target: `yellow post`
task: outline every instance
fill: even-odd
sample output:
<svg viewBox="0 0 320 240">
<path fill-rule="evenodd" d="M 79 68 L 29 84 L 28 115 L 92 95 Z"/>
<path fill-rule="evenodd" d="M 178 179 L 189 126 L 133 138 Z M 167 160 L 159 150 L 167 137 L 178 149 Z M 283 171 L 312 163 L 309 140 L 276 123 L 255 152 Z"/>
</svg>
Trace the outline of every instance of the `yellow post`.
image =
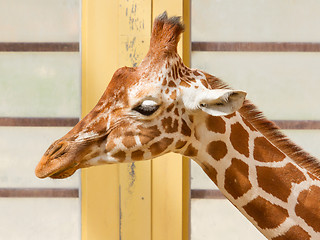
<svg viewBox="0 0 320 240">
<path fill-rule="evenodd" d="M 114 240 L 122 239 L 127 240 L 188 240 L 189 231 L 189 162 L 186 158 L 183 162 L 181 156 L 170 154 L 159 159 L 131 164 L 126 164 L 98 167 L 82 170 L 82 239 L 89 240 L 109 239 Z M 189 1 L 179 0 L 82 0 L 82 112 L 84 116 L 92 109 L 105 89 L 115 70 L 123 65 L 134 66 L 140 62 L 148 50 L 153 18 L 167 9 L 169 16 L 176 15 L 183 16 L 187 29 L 189 28 Z M 179 51 L 188 66 L 189 60 L 189 34 L 187 30 L 179 47 Z"/>
<path fill-rule="evenodd" d="M 117 25 L 118 17 L 118 12 L 113 9 L 118 9 L 118 5 L 117 1 L 94 0 L 82 0 L 82 42 L 81 46 L 82 54 L 82 113 L 84 117 L 95 105 L 105 89 L 114 72 L 117 68 L 118 44 L 118 29 Z M 119 239 L 119 194 L 118 171 L 118 165 L 106 166 L 82 170 L 82 239 L 86 240 Z"/>
<path fill-rule="evenodd" d="M 189 239 L 189 195 L 190 189 L 189 178 L 190 173 L 189 159 L 182 159 L 180 155 L 174 154 L 168 154 L 152 161 L 152 195 L 153 199 L 152 204 L 152 240 L 165 240 L 172 239 L 185 240 Z M 153 17 L 157 16 L 166 10 L 169 16 L 182 16 L 186 29 L 186 30 L 178 46 L 178 52 L 182 57 L 185 64 L 189 66 L 190 58 L 190 26 L 189 22 L 190 16 L 190 8 L 189 1 L 181 0 L 153 0 Z"/>
</svg>

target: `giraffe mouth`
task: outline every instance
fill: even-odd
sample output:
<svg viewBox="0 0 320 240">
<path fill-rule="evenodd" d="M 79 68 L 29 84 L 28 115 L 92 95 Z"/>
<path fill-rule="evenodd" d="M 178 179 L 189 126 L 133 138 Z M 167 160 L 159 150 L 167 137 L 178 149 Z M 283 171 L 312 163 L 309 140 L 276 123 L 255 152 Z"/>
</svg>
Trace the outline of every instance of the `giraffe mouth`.
<svg viewBox="0 0 320 240">
<path fill-rule="evenodd" d="M 48 177 L 52 178 L 53 179 L 60 179 L 67 178 L 73 175 L 78 168 L 73 166 L 74 167 L 69 167 L 65 169 L 63 169 L 55 173 L 49 175 Z"/>
<path fill-rule="evenodd" d="M 79 167 L 78 168 L 79 163 L 61 163 L 61 159 L 53 159 L 55 160 L 51 160 L 51 161 L 55 162 L 49 165 L 51 166 L 47 166 L 44 164 L 39 164 L 37 167 L 35 172 L 37 177 L 42 178 L 46 178 L 48 177 L 57 179 L 66 178 L 74 174 L 74 173 Z M 39 163 L 44 162 L 48 162 L 47 159 L 44 159 Z"/>
</svg>

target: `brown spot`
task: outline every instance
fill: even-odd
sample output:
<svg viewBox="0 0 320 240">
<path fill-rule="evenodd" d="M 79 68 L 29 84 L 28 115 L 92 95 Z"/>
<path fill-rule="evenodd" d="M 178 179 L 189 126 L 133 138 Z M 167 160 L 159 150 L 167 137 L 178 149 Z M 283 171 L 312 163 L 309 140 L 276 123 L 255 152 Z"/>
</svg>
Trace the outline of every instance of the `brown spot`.
<svg viewBox="0 0 320 240">
<path fill-rule="evenodd" d="M 249 157 L 249 145 L 248 140 L 249 142 L 249 136 L 248 132 L 244 129 L 240 123 L 236 123 L 231 126 L 231 131 L 230 140 L 235 150 L 236 150 L 247 157 Z"/>
<path fill-rule="evenodd" d="M 194 116 L 192 115 L 188 115 L 190 122 L 193 123 L 194 121 Z"/>
<path fill-rule="evenodd" d="M 193 73 L 195 76 L 200 76 L 201 74 L 196 70 L 194 70 Z"/>
<path fill-rule="evenodd" d="M 200 79 L 200 80 L 202 84 L 205 88 L 209 88 L 208 82 L 204 79 Z"/>
<path fill-rule="evenodd" d="M 204 171 L 212 181 L 216 184 L 217 184 L 217 173 L 216 169 L 212 167 L 209 163 L 204 162 L 199 164 L 202 168 Z"/>
<path fill-rule="evenodd" d="M 316 176 L 309 172 L 307 173 L 312 180 L 319 180 Z"/>
<path fill-rule="evenodd" d="M 192 86 L 191 85 L 185 81 L 183 79 L 180 83 L 180 86 L 188 88 Z"/>
<path fill-rule="evenodd" d="M 166 117 L 161 120 L 162 124 L 162 125 L 166 133 L 170 133 L 177 132 L 178 130 L 178 120 L 176 119 L 173 121 L 171 117 Z"/>
<path fill-rule="evenodd" d="M 139 136 L 140 142 L 143 146 L 144 145 L 151 141 L 154 137 L 150 135 L 146 135 L 140 134 Z"/>
<path fill-rule="evenodd" d="M 174 65 L 172 68 L 172 75 L 173 79 L 176 79 L 176 71 L 175 73 L 176 70 Z"/>
<path fill-rule="evenodd" d="M 275 228 L 277 227 L 284 222 L 289 215 L 287 210 L 277 205 L 271 203 L 265 199 L 259 196 L 253 200 L 243 207 L 247 214 L 253 218 L 256 222 L 259 227 L 263 229 L 271 228 Z"/>
<path fill-rule="evenodd" d="M 149 147 L 149 149 L 153 157 L 154 156 L 158 155 L 163 152 L 164 152 L 173 141 L 173 139 L 171 138 L 166 138 L 166 137 L 162 139 L 161 140 L 154 143 Z"/>
<path fill-rule="evenodd" d="M 116 145 L 113 140 L 108 138 L 108 139 L 105 150 L 106 152 L 110 152 L 112 150 L 116 147 Z"/>
<path fill-rule="evenodd" d="M 170 98 L 174 100 L 175 100 L 177 96 L 177 91 L 175 90 L 171 93 Z"/>
<path fill-rule="evenodd" d="M 181 77 L 183 76 L 181 68 L 179 68 L 178 71 L 178 76 Z"/>
<path fill-rule="evenodd" d="M 138 128 L 140 130 L 139 134 L 139 138 L 142 145 L 144 145 L 151 141 L 152 140 L 156 137 L 160 136 L 161 133 L 156 125 L 155 126 L 145 127 L 144 127 L 140 125 Z"/>
<path fill-rule="evenodd" d="M 303 190 L 299 195 L 297 200 L 298 202 L 295 209 L 297 216 L 301 217 L 305 222 L 317 232 L 320 232 L 320 203 L 319 199 L 320 193 L 320 188 L 317 186 L 312 186 L 307 190 Z"/>
<path fill-rule="evenodd" d="M 181 149 L 182 148 L 186 145 L 187 141 L 184 141 L 178 140 L 175 146 L 176 149 Z"/>
<path fill-rule="evenodd" d="M 222 141 L 213 141 L 209 143 L 207 147 L 207 151 L 214 159 L 218 161 L 219 160 L 223 158 L 227 153 L 227 148 L 226 144 Z"/>
<path fill-rule="evenodd" d="M 296 226 L 291 227 L 285 234 L 274 238 L 271 239 L 273 240 L 309 240 L 311 237 L 306 231 L 299 226 L 296 225 Z"/>
<path fill-rule="evenodd" d="M 167 111 L 168 112 L 170 112 L 173 108 L 175 104 L 173 103 L 172 103 L 168 106 Z"/>
<path fill-rule="evenodd" d="M 285 155 L 277 148 L 273 145 L 264 137 L 257 137 L 254 141 L 254 159 L 261 162 L 278 162 L 282 161 L 285 157 Z"/>
<path fill-rule="evenodd" d="M 87 125 L 86 130 L 86 132 L 91 132 L 93 131 L 97 133 L 101 133 L 106 132 L 106 127 L 107 119 L 102 117 L 97 121 L 98 120 L 92 120 L 91 124 Z M 89 114 L 90 118 L 91 117 L 98 111 L 96 110 Z M 99 113 L 95 114 L 98 115 L 98 114 Z"/>
<path fill-rule="evenodd" d="M 174 111 L 175 115 L 178 116 L 179 116 L 179 111 L 177 107 Z"/>
<path fill-rule="evenodd" d="M 191 136 L 191 130 L 185 121 L 182 119 L 182 122 L 181 133 L 186 136 Z"/>
<path fill-rule="evenodd" d="M 184 114 L 186 110 L 184 109 L 186 108 L 182 108 L 181 110 L 183 115 Z"/>
<path fill-rule="evenodd" d="M 225 116 L 223 117 L 230 119 L 235 116 L 236 116 L 236 112 L 233 113 Z"/>
<path fill-rule="evenodd" d="M 189 144 L 187 148 L 184 153 L 185 156 L 192 157 L 197 156 L 198 152 L 198 150 L 191 145 L 193 144 Z"/>
<path fill-rule="evenodd" d="M 208 115 L 208 117 L 206 119 L 206 126 L 208 130 L 213 132 L 220 133 L 225 133 L 226 129 L 226 124 L 224 120 L 220 117 L 219 117 Z"/>
<path fill-rule="evenodd" d="M 167 85 L 167 80 L 168 79 L 164 78 L 162 84 L 163 86 Z"/>
<path fill-rule="evenodd" d="M 133 160 L 141 160 L 143 159 L 144 151 L 140 150 L 135 150 L 137 151 L 133 151 L 131 154 L 132 161 Z"/>
<path fill-rule="evenodd" d="M 173 74 L 174 79 L 177 79 L 178 77 L 177 65 L 174 65 L 174 69 L 173 73 L 174 75 Z"/>
<path fill-rule="evenodd" d="M 195 78 L 188 77 L 187 80 L 191 82 L 195 82 L 194 83 L 196 82 Z"/>
<path fill-rule="evenodd" d="M 168 88 L 165 90 L 165 94 L 168 94 L 169 93 L 169 89 Z"/>
<path fill-rule="evenodd" d="M 124 161 L 126 157 L 126 153 L 125 152 L 120 150 L 121 151 L 115 152 L 117 153 L 112 154 L 113 157 L 120 160 L 120 161 Z"/>
<path fill-rule="evenodd" d="M 247 125 L 245 126 L 248 126 L 251 131 L 257 131 L 253 126 L 253 125 L 246 120 L 246 119 L 242 117 L 243 122 Z"/>
<path fill-rule="evenodd" d="M 168 74 L 169 79 L 172 75 L 171 70 Z"/>
<path fill-rule="evenodd" d="M 170 81 L 168 85 L 170 87 L 176 87 L 176 83 L 175 85 L 174 81 Z"/>
<path fill-rule="evenodd" d="M 298 184 L 306 180 L 306 179 L 302 172 L 296 167 L 292 163 L 288 163 L 288 164 L 281 168 L 274 168 L 257 166 L 257 176 L 258 184 L 263 190 L 284 201 L 288 201 L 287 200 L 291 192 L 292 183 L 296 183 Z"/>
<path fill-rule="evenodd" d="M 195 89 L 198 89 L 199 87 L 200 86 L 195 86 Z"/>
<path fill-rule="evenodd" d="M 251 189 L 252 186 L 248 178 L 249 178 L 249 166 L 245 163 L 239 159 L 233 158 L 230 167 L 226 170 L 225 175 L 225 189 L 236 199 L 240 197 L 244 194 Z"/>
<path fill-rule="evenodd" d="M 127 148 L 131 148 L 136 145 L 136 142 L 134 137 L 131 132 L 129 135 L 125 135 L 122 141 L 123 145 Z"/>
</svg>

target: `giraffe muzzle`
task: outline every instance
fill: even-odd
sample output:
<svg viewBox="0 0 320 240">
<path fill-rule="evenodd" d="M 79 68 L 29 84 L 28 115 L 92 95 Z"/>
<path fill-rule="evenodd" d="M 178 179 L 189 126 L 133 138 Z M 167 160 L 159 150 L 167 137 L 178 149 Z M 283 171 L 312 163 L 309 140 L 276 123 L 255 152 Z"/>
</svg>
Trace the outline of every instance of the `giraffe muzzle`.
<svg viewBox="0 0 320 240">
<path fill-rule="evenodd" d="M 51 145 L 45 153 L 38 164 L 35 170 L 36 177 L 43 178 L 49 177 L 56 178 L 65 178 L 72 175 L 78 168 L 76 167 L 80 164 L 72 156 L 70 153 L 71 145 L 68 141 L 60 141 L 58 140 Z"/>
</svg>

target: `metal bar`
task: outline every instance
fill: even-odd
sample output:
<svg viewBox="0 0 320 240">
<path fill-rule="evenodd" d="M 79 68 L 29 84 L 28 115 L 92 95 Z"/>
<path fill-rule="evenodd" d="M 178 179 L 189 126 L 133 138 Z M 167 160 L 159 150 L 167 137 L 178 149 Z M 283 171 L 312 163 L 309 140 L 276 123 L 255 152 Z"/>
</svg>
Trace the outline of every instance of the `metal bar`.
<svg viewBox="0 0 320 240">
<path fill-rule="evenodd" d="M 77 124 L 79 120 L 78 118 L 18 118 L 4 117 L 0 117 L 0 126 L 51 126 L 55 127 L 64 126 L 68 127 L 69 126 L 73 126 Z M 282 129 L 320 129 L 320 120 L 272 120 Z"/>
<path fill-rule="evenodd" d="M 192 189 L 191 192 L 191 199 L 226 199 L 226 198 L 219 190 L 215 190 L 199 189 Z"/>
<path fill-rule="evenodd" d="M 77 42 L 24 42 L 0 42 L 0 52 L 79 52 L 79 43 Z"/>
<path fill-rule="evenodd" d="M 320 43 L 308 42 L 192 42 L 192 51 L 233 51 L 254 52 L 320 52 Z"/>
<path fill-rule="evenodd" d="M 34 127 L 32 126 L 41 127 L 45 126 L 56 127 L 67 127 L 76 125 L 79 120 L 79 118 L 18 118 L 4 117 L 0 117 L 0 126 L 23 126 Z"/>
<path fill-rule="evenodd" d="M 305 129 L 303 130 L 309 129 L 313 130 L 320 129 L 320 120 L 274 120 L 273 122 L 277 125 L 282 129 Z"/>
<path fill-rule="evenodd" d="M 53 189 L 47 188 L 49 189 L 33 188 L 0 188 L 0 198 L 79 198 L 79 190 L 77 189 Z"/>
</svg>

